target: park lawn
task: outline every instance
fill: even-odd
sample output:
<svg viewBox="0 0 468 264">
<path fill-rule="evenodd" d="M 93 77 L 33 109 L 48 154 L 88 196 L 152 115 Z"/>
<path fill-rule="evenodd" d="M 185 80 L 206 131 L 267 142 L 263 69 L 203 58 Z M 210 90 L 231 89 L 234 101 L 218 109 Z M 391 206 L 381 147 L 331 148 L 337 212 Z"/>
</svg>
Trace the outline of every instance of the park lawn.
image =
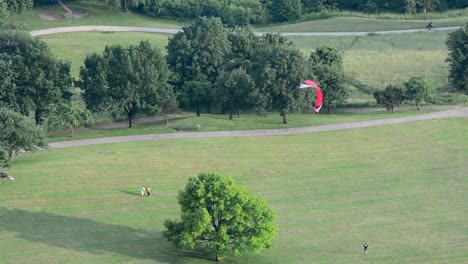
<svg viewBox="0 0 468 264">
<path fill-rule="evenodd" d="M 16 23 L 20 23 L 25 26 L 28 31 L 58 27 L 79 26 L 91 25 L 110 26 L 134 26 L 149 27 L 172 28 L 181 28 L 184 24 L 173 20 L 154 18 L 130 11 L 128 12 L 123 12 L 116 8 L 108 6 L 101 2 L 95 1 L 77 1 L 67 4 L 70 8 L 74 8 L 78 12 L 85 12 L 89 14 L 87 17 L 80 18 L 76 18 L 73 24 L 72 17 L 66 17 L 62 20 L 44 20 L 39 17 L 39 14 L 43 12 L 50 12 L 60 14 L 65 14 L 67 11 L 56 5 L 42 6 L 36 7 L 31 10 L 18 15 L 13 13 L 10 17 L 10 22 Z"/>
<path fill-rule="evenodd" d="M 256 194 L 265 198 L 276 212 L 279 231 L 273 248 L 258 255 L 250 254 L 240 257 L 227 257 L 222 263 L 466 263 L 468 259 L 467 195 L 468 147 L 466 119 L 453 118 L 389 126 L 288 136 L 153 141 L 103 145 L 46 151 L 30 154 L 21 154 L 7 171 L 17 177 L 16 181 L 0 181 L 0 249 L 0 263 L 214 263 L 198 253 L 175 250 L 161 235 L 164 219 L 179 217 L 179 207 L 176 200 L 177 192 L 184 187 L 189 177 L 203 171 L 218 171 L 230 176 Z M 150 198 L 138 197 L 139 186 L 144 184 L 153 187 L 154 193 Z M 362 253 L 363 243 L 369 243 L 369 256 Z"/>
<path fill-rule="evenodd" d="M 263 32 L 364 32 L 385 31 L 394 30 L 417 29 L 424 29 L 428 22 L 432 20 L 434 27 L 444 27 L 463 26 L 468 19 L 468 12 L 466 12 L 464 16 L 458 16 L 446 18 L 436 19 L 409 20 L 387 19 L 372 18 L 339 16 L 323 19 L 307 21 L 298 23 L 256 28 L 256 31 Z"/>
<path fill-rule="evenodd" d="M 228 115 L 214 114 L 204 114 L 203 112 L 199 118 L 193 113 L 184 113 L 169 121 L 167 128 L 163 120 L 149 123 L 135 124 L 132 128 L 124 127 L 108 129 L 84 128 L 77 129 L 74 136 L 70 137 L 65 131 L 57 131 L 51 134 L 49 138 L 49 142 L 53 142 L 75 140 L 93 138 L 149 134 L 173 133 L 182 127 L 193 127 L 200 125 L 200 131 L 220 131 L 241 130 L 262 129 L 289 128 L 314 126 L 350 122 L 392 118 L 421 114 L 437 111 L 436 109 L 429 109 L 418 111 L 413 107 L 407 107 L 412 110 L 396 110 L 395 114 L 379 109 L 372 111 L 367 110 L 356 112 L 343 112 L 332 109 L 331 114 L 326 114 L 326 109 L 322 109 L 321 115 L 313 115 L 312 113 L 302 114 L 292 114 L 288 115 L 288 124 L 283 124 L 282 119 L 278 113 L 270 113 L 266 116 L 259 116 L 254 113 L 250 113 L 242 114 L 238 117 L 234 116 L 233 120 L 229 120 Z"/>
<path fill-rule="evenodd" d="M 145 40 L 151 42 L 153 46 L 157 46 L 164 55 L 166 54 L 166 47 L 168 39 L 171 35 L 163 34 L 158 34 L 138 32 L 79 32 L 77 33 L 70 33 L 41 36 L 40 38 L 45 41 L 53 54 L 58 58 L 71 62 L 71 75 L 77 79 L 79 76 L 79 70 L 81 66 L 84 66 L 84 61 L 87 55 L 93 53 L 103 54 L 102 53 L 107 45 L 120 45 L 127 46 L 131 44 L 136 45 L 141 41 Z"/>
</svg>

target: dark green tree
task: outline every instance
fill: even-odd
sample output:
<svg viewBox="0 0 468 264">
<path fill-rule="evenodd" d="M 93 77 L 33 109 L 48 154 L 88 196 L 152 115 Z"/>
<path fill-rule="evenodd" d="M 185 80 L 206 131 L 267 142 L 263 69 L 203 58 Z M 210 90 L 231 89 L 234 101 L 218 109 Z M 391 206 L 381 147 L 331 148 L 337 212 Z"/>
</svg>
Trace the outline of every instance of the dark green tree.
<svg viewBox="0 0 468 264">
<path fill-rule="evenodd" d="M 209 18 L 203 17 L 196 20 L 190 25 L 183 28 L 183 32 L 177 33 L 174 37 L 170 38 L 167 48 L 167 60 L 169 67 L 174 74 L 174 83 L 178 92 L 181 97 L 187 97 L 183 89 L 185 82 L 193 81 L 206 82 L 211 83 L 211 87 L 214 87 L 215 82 L 226 63 L 226 59 L 230 51 L 230 47 L 228 39 L 228 31 L 224 26 L 219 18 Z"/>
<path fill-rule="evenodd" d="M 446 42 L 447 46 L 449 52 L 446 60 L 449 64 L 449 74 L 448 78 L 451 85 L 457 90 L 461 92 L 468 93 L 468 21 L 464 27 L 449 34 L 448 38 Z"/>
<path fill-rule="evenodd" d="M 164 58 L 159 50 L 146 41 L 142 41 L 137 45 L 132 45 L 125 47 L 119 45 L 107 46 L 102 55 L 94 54 L 88 55 L 84 62 L 84 66 L 80 70 L 80 80 L 75 84 L 83 90 L 82 97 L 86 104 L 87 108 L 95 112 L 106 110 L 116 115 L 125 113 L 128 119 L 129 127 L 133 125 L 132 121 L 137 113 L 153 114 L 161 111 L 162 102 L 170 97 L 172 93 L 172 87 L 168 84 L 168 80 L 170 73 Z"/>
<path fill-rule="evenodd" d="M 207 81 L 189 81 L 185 83 L 183 89 L 183 95 L 182 100 L 185 104 L 190 106 L 194 108 L 198 117 L 199 117 L 201 112 L 201 108 L 204 106 L 209 110 L 211 104 L 213 100 L 214 92 L 211 83 Z"/>
<path fill-rule="evenodd" d="M 287 124 L 287 114 L 298 110 L 299 104 L 300 92 L 298 88 L 300 81 L 304 79 L 305 73 L 305 60 L 300 51 L 292 46 L 292 43 L 280 35 L 267 34 L 263 36 L 253 59 L 252 75 L 259 90 L 259 95 L 257 98 L 257 104 L 268 110 L 274 110 L 279 112 L 283 119 L 283 123 Z"/>
<path fill-rule="evenodd" d="M 227 73 L 222 74 L 218 80 L 217 85 L 217 95 L 223 112 L 228 112 L 230 120 L 233 116 L 235 114 L 239 115 L 241 109 L 249 109 L 254 107 L 258 93 L 254 82 L 251 76 L 243 68 L 239 68 Z"/>
<path fill-rule="evenodd" d="M 12 109 L 26 115 L 33 111 L 36 123 L 41 123 L 48 110 L 49 106 L 70 100 L 72 93 L 72 79 L 70 75 L 70 63 L 55 59 L 44 42 L 36 38 L 31 37 L 29 33 L 11 30 L 0 31 L 0 67 L 4 69 L 8 77 L 0 77 L 0 82 L 6 82 L 6 86 L 0 89 L 10 89 L 6 92 L 0 92 L 0 104 L 7 105 L 14 108 Z M 1 94 L 8 94 L 6 100 Z"/>
<path fill-rule="evenodd" d="M 348 93 L 344 86 L 344 72 L 341 54 L 337 49 L 333 47 L 321 46 L 311 53 L 308 61 L 311 74 L 314 80 L 318 83 L 322 90 L 324 103 L 327 108 L 327 112 L 329 113 L 331 108 L 336 107 L 336 105 L 344 102 L 348 96 Z"/>
<path fill-rule="evenodd" d="M 32 9 L 33 5 L 33 0 L 4 0 L 7 6 L 7 9 L 12 13 L 21 13 L 26 11 Z"/>
<path fill-rule="evenodd" d="M 9 12 L 7 8 L 7 5 L 4 0 L 0 0 L 0 29 L 7 23 L 9 15 Z"/>
<path fill-rule="evenodd" d="M 302 11 L 302 5 L 301 0 L 271 0 L 271 3 L 267 6 L 269 6 L 270 14 L 273 22 L 277 22 L 294 21 L 301 17 Z"/>
<path fill-rule="evenodd" d="M 236 184 L 233 180 L 218 173 L 202 173 L 197 177 L 190 177 L 184 191 L 179 192 L 178 199 L 181 209 L 181 220 L 166 220 L 165 225 L 166 229 L 162 235 L 179 248 L 194 249 L 197 245 L 205 248 L 214 256 L 216 261 L 230 252 L 239 255 L 245 252 L 259 252 L 265 248 L 269 249 L 278 230 L 275 220 L 275 214 L 265 201 L 252 195 L 246 188 Z"/>
<path fill-rule="evenodd" d="M 404 84 L 406 89 L 405 92 L 405 96 L 407 100 L 412 101 L 416 104 L 417 110 L 420 110 L 419 104 L 423 101 L 431 99 L 435 89 L 434 82 L 430 79 L 426 77 L 413 77 Z"/>
<path fill-rule="evenodd" d="M 14 111 L 4 108 L 0 108 L 0 126 L 1 130 L 0 137 L 0 167 L 4 167 L 9 166 L 15 154 L 16 153 L 21 150 L 30 151 L 34 151 L 40 147 L 44 147 L 47 145 L 46 136 L 42 128 L 34 123 L 34 121 Z"/>
<path fill-rule="evenodd" d="M 404 94 L 402 89 L 396 86 L 390 85 L 389 85 L 382 91 L 375 91 L 373 95 L 377 102 L 377 104 L 384 106 L 387 110 L 388 111 L 394 112 L 394 108 L 397 106 L 401 105 L 401 104 L 405 99 Z"/>
</svg>

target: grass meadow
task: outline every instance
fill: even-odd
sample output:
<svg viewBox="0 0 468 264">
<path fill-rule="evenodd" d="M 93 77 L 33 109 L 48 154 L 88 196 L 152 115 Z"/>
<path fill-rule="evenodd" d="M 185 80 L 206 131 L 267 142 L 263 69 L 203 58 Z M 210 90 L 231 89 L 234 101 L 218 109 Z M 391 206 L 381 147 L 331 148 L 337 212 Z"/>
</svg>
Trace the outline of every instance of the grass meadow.
<svg viewBox="0 0 468 264">
<path fill-rule="evenodd" d="M 272 249 L 257 255 L 251 254 L 223 259 L 224 263 L 466 263 L 468 259 L 467 195 L 468 145 L 466 134 L 468 123 L 465 119 L 452 118 L 390 126 L 289 136 L 154 141 L 101 145 L 21 154 L 7 171 L 17 177 L 16 181 L 0 181 L 0 263 L 214 263 L 199 252 L 177 250 L 161 237 L 164 219 L 179 217 L 179 207 L 176 201 L 177 192 L 184 187 L 188 178 L 202 171 L 218 171 L 230 176 L 256 194 L 265 198 L 276 212 L 279 232 Z M 149 198 L 138 197 L 139 186 L 144 184 L 151 186 L 155 193 Z M 369 255 L 362 254 L 363 243 L 369 243 Z"/>
</svg>

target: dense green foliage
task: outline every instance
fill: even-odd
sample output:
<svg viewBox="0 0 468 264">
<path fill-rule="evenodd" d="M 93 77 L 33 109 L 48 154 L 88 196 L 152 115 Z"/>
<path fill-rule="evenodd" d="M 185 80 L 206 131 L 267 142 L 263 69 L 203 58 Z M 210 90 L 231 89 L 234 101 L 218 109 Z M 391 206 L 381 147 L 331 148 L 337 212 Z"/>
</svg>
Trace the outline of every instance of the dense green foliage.
<svg viewBox="0 0 468 264">
<path fill-rule="evenodd" d="M 310 72 L 314 80 L 317 81 L 323 92 L 324 103 L 329 113 L 331 108 L 335 107 L 339 104 L 344 102 L 348 96 L 348 93 L 344 86 L 345 76 L 343 66 L 342 57 L 340 53 L 337 49 L 332 47 L 323 46 L 318 48 L 310 54 L 308 61 L 310 69 Z"/>
<path fill-rule="evenodd" d="M 287 114 L 296 111 L 300 108 L 299 104 L 300 100 L 300 91 L 297 84 L 304 79 L 306 74 L 306 65 L 305 60 L 301 52 L 293 46 L 291 42 L 277 34 L 267 34 L 260 38 L 260 42 L 253 58 L 252 75 L 259 90 L 259 94 L 258 105 L 265 109 L 278 111 L 283 119 L 283 123 L 287 123 Z"/>
<path fill-rule="evenodd" d="M 449 64 L 449 81 L 454 88 L 459 91 L 463 92 L 468 93 L 468 21 L 465 26 L 454 32 L 449 34 L 448 38 L 446 42 L 449 52 L 447 60 Z"/>
<path fill-rule="evenodd" d="M 198 177 L 190 177 L 184 191 L 179 192 L 178 201 L 181 208 L 181 220 L 166 220 L 165 225 L 166 229 L 163 234 L 166 238 L 180 248 L 193 249 L 197 246 L 201 246 L 208 250 L 214 256 L 216 261 L 230 252 L 239 255 L 245 252 L 254 252 L 258 253 L 265 248 L 270 248 L 278 230 L 275 220 L 275 214 L 265 201 L 250 194 L 248 190 L 237 184 L 231 179 L 220 173 L 200 173 Z"/>
<path fill-rule="evenodd" d="M 128 119 L 129 127 L 132 127 L 132 121 L 137 113 L 154 113 L 161 112 L 161 106 L 164 101 L 173 97 L 172 87 L 168 84 L 168 80 L 170 73 L 165 60 L 158 48 L 151 46 L 149 42 L 143 41 L 138 45 L 132 45 L 125 47 L 119 45 L 107 46 L 102 55 L 94 53 L 86 57 L 85 66 L 80 69 L 80 80 L 75 83 L 83 90 L 82 96 L 86 104 L 87 108 L 95 112 L 106 110 L 116 115 L 121 113 L 125 113 Z"/>
<path fill-rule="evenodd" d="M 255 105 L 258 94 L 255 84 L 251 76 L 246 71 L 244 68 L 238 68 L 229 72 L 225 72 L 218 78 L 217 85 L 217 90 L 216 92 L 218 100 L 221 106 L 221 111 L 229 114 L 229 119 L 232 119 L 233 115 L 237 113 L 238 117 L 241 109 L 252 109 Z"/>
<path fill-rule="evenodd" d="M 426 77 L 414 77 L 404 84 L 406 89 L 405 92 L 405 99 L 412 101 L 416 104 L 417 110 L 420 110 L 419 105 L 422 101 L 426 101 L 431 99 L 434 92 L 434 82 L 430 79 Z"/>
<path fill-rule="evenodd" d="M 82 125 L 91 124 L 93 121 L 93 117 L 90 111 L 84 108 L 83 106 L 76 102 L 71 102 L 67 103 L 62 103 L 58 105 L 54 105 L 49 112 L 47 120 L 47 124 L 50 130 L 51 129 L 59 130 L 66 129 L 71 137 L 74 133 L 74 128 L 78 127 Z"/>
<path fill-rule="evenodd" d="M 42 128 L 33 123 L 34 121 L 16 112 L 15 112 L 2 107 L 0 109 L 0 168 L 3 167 L 9 166 L 14 154 L 21 150 L 28 151 L 35 151 L 38 147 L 42 147 L 46 146 L 46 136 Z"/>
<path fill-rule="evenodd" d="M 0 106 L 4 106 L 26 115 L 33 111 L 36 123 L 41 123 L 44 119 L 51 105 L 71 100 L 71 92 L 72 80 L 70 76 L 70 64 L 54 58 L 45 43 L 36 38 L 31 37 L 27 32 L 23 32 L 10 30 L 0 31 L 0 68 L 3 72 L 0 76 Z"/>
<path fill-rule="evenodd" d="M 220 17 L 224 24 L 231 26 L 235 25 L 258 24 L 263 24 L 274 22 L 294 21 L 307 14 L 339 10 L 359 11 L 369 13 L 389 12 L 400 13 L 424 13 L 436 11 L 442 11 L 455 8 L 464 8 L 468 6 L 467 1 L 455 0 L 439 0 L 435 1 L 431 0 L 176 0 L 126 0 L 122 1 L 112 0 L 104 0 L 113 5 L 127 8 L 127 6 L 141 10 L 152 16 L 159 17 L 172 17 L 190 20 L 202 16 L 212 17 Z"/>
<path fill-rule="evenodd" d="M 31 0 L 3 0 L 6 2 L 8 10 L 11 12 L 17 13 L 21 13 L 31 9 L 33 6 L 33 1 Z"/>
<path fill-rule="evenodd" d="M 389 85 L 382 91 L 376 91 L 373 95 L 377 102 L 377 104 L 384 106 L 387 110 L 388 111 L 394 112 L 394 108 L 397 106 L 401 105 L 401 103 L 405 100 L 404 93 L 402 89 L 398 87 L 393 85 Z"/>
<path fill-rule="evenodd" d="M 0 0 L 0 29 L 7 23 L 9 15 L 9 9 L 8 11 L 7 6 L 4 0 Z"/>
<path fill-rule="evenodd" d="M 170 39 L 167 48 L 168 52 L 167 57 L 168 66 L 172 70 L 173 76 L 173 80 L 176 90 L 184 103 L 184 98 L 191 100 L 189 94 L 191 89 L 195 89 L 194 84 L 185 85 L 186 82 L 197 82 L 198 84 L 205 83 L 202 85 L 196 85 L 196 94 L 206 90 L 205 95 L 208 109 L 214 93 L 214 85 L 218 77 L 224 66 L 230 50 L 230 46 L 228 38 L 228 31 L 224 26 L 219 18 L 209 18 L 203 17 L 196 20 L 190 25 L 183 28 L 183 32 L 178 33 Z"/>
</svg>

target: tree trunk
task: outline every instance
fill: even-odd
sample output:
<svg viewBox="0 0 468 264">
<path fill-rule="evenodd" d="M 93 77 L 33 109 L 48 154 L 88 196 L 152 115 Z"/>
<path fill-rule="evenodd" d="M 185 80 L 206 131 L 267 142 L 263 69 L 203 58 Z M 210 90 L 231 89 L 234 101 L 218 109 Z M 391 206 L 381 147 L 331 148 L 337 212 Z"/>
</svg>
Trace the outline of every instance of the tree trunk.
<svg viewBox="0 0 468 264">
<path fill-rule="evenodd" d="M 42 119 L 41 116 L 41 111 L 38 109 L 36 109 L 35 112 L 35 121 L 38 126 L 40 124 L 42 120 L 40 119 Z"/>
<path fill-rule="evenodd" d="M 394 107 L 391 107 L 391 113 L 394 113 Z"/>
<path fill-rule="evenodd" d="M 73 134 L 73 128 L 70 124 L 68 127 L 68 130 L 69 134 L 72 138 Z"/>
<path fill-rule="evenodd" d="M 416 103 L 417 109 L 418 110 L 420 110 L 419 103 Z"/>
<path fill-rule="evenodd" d="M 168 126 L 168 115 L 166 112 L 165 117 L 165 125 Z"/>
<path fill-rule="evenodd" d="M 58 4 L 65 10 L 68 12 L 66 13 L 72 14 L 72 10 L 60 0 L 57 0 Z"/>
<path fill-rule="evenodd" d="M 240 118 L 240 112 L 238 108 L 237 111 L 237 118 Z"/>
<path fill-rule="evenodd" d="M 330 111 L 331 107 L 329 106 L 327 106 L 327 114 L 330 114 Z"/>
<path fill-rule="evenodd" d="M 198 118 L 200 115 L 200 106 L 197 102 L 196 108 L 196 112 Z"/>
<path fill-rule="evenodd" d="M 287 124 L 288 122 L 287 121 L 287 117 L 285 112 L 283 115 L 282 113 L 283 120 L 283 124 Z"/>
<path fill-rule="evenodd" d="M 123 0 L 125 9 L 125 12 L 128 12 L 128 9 L 126 0 Z"/>
<path fill-rule="evenodd" d="M 229 111 L 229 119 L 232 120 L 233 118 L 233 112 L 231 111 Z"/>
<path fill-rule="evenodd" d="M 129 128 L 132 128 L 132 124 L 133 126 L 132 121 L 132 115 L 130 114 L 128 114 L 128 120 Z"/>
</svg>

